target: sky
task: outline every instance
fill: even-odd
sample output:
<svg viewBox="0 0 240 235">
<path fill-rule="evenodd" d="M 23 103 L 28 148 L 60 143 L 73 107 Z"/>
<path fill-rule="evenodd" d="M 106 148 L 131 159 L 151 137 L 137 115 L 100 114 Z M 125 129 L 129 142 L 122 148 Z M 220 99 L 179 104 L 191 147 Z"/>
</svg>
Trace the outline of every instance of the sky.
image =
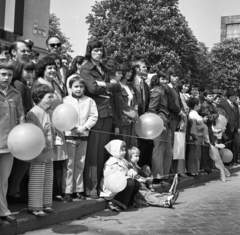
<svg viewBox="0 0 240 235">
<path fill-rule="evenodd" d="M 181 12 L 185 17 L 188 22 L 189 26 L 193 31 L 194 34 L 199 41 L 204 42 L 209 49 L 213 48 L 214 43 L 218 43 L 220 41 L 221 25 L 221 16 L 240 15 L 240 0 L 179 0 L 179 8 Z M 88 26 L 86 23 L 86 17 L 91 11 L 91 7 L 95 4 L 95 0 L 51 0 L 50 13 L 55 13 L 60 20 L 61 28 L 63 33 L 70 38 L 70 42 L 74 51 L 71 55 L 74 57 L 77 55 L 85 55 L 86 46 L 88 39 Z"/>
</svg>

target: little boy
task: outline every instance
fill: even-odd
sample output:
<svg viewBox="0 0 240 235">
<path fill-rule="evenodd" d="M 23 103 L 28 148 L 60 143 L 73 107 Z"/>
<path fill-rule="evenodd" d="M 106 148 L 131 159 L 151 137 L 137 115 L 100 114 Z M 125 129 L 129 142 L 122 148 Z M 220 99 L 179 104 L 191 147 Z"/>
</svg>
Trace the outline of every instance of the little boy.
<svg viewBox="0 0 240 235">
<path fill-rule="evenodd" d="M 134 178 L 140 182 L 141 183 L 141 187 L 137 196 L 137 203 L 141 206 L 145 206 L 149 205 L 162 207 L 171 208 L 173 204 L 174 204 L 178 197 L 179 193 L 178 191 L 170 193 L 166 195 L 155 192 L 154 191 L 152 185 L 152 180 L 150 167 L 145 165 L 141 168 L 137 165 L 139 158 L 140 152 L 138 148 L 134 147 L 132 147 L 128 152 L 129 164 L 129 168 L 135 171 L 136 173 Z"/>
<path fill-rule="evenodd" d="M 10 60 L 6 59 L 0 59 L 0 135 L 0 196 L 0 224 L 3 224 L 3 221 L 14 222 L 16 217 L 10 216 L 11 212 L 7 208 L 6 194 L 8 189 L 8 178 L 10 174 L 12 167 L 13 161 L 13 157 L 8 149 L 7 142 L 8 136 L 11 130 L 18 124 L 24 123 L 24 113 L 21 96 L 19 92 L 10 85 L 13 76 L 14 66 Z"/>
</svg>

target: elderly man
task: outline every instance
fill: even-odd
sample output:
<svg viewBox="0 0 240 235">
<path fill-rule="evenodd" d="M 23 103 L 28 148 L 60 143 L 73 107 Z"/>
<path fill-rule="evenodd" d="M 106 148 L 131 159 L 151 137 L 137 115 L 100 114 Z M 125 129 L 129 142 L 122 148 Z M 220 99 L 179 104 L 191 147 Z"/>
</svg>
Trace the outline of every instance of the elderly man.
<svg viewBox="0 0 240 235">
<path fill-rule="evenodd" d="M 46 48 L 49 53 L 57 53 L 59 56 L 61 52 L 61 50 L 62 43 L 59 37 L 57 36 L 50 36 L 46 41 Z"/>
</svg>

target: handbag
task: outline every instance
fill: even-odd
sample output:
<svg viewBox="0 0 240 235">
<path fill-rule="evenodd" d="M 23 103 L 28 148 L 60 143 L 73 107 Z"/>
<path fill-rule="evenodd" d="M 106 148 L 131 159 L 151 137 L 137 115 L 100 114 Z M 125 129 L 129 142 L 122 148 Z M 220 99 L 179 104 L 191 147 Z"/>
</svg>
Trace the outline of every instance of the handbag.
<svg viewBox="0 0 240 235">
<path fill-rule="evenodd" d="M 175 132 L 174 135 L 173 153 L 173 160 L 184 160 L 185 158 L 186 141 L 186 133 L 184 132 Z"/>
</svg>

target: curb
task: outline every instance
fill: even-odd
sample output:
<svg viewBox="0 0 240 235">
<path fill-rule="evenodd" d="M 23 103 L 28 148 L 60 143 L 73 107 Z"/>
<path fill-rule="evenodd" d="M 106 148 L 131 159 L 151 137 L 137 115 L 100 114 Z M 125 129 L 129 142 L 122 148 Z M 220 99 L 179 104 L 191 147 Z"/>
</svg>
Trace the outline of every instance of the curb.
<svg viewBox="0 0 240 235">
<path fill-rule="evenodd" d="M 41 218 L 38 218 L 31 214 L 27 213 L 27 205 L 20 204 L 16 205 L 12 210 L 11 206 L 10 209 L 16 217 L 17 221 L 13 223 L 4 222 L 4 224 L 0 226 L 0 235 L 13 235 L 25 233 L 25 232 L 39 229 L 55 224 L 68 220 L 74 219 L 100 211 L 105 210 L 107 205 L 105 199 L 98 199 L 96 200 L 89 199 L 82 201 L 76 200 L 72 203 L 67 203 L 55 202 L 53 203 L 54 213 L 53 213 Z M 218 178 L 220 179 L 220 172 L 215 172 L 209 175 L 203 175 L 196 177 L 180 178 L 177 188 L 179 190 L 197 184 L 208 181 L 214 180 Z M 171 186 L 158 186 L 154 186 L 156 192 L 165 192 L 169 190 Z M 239 171 L 240 171 L 240 166 L 237 166 L 227 170 L 232 174 Z"/>
</svg>

